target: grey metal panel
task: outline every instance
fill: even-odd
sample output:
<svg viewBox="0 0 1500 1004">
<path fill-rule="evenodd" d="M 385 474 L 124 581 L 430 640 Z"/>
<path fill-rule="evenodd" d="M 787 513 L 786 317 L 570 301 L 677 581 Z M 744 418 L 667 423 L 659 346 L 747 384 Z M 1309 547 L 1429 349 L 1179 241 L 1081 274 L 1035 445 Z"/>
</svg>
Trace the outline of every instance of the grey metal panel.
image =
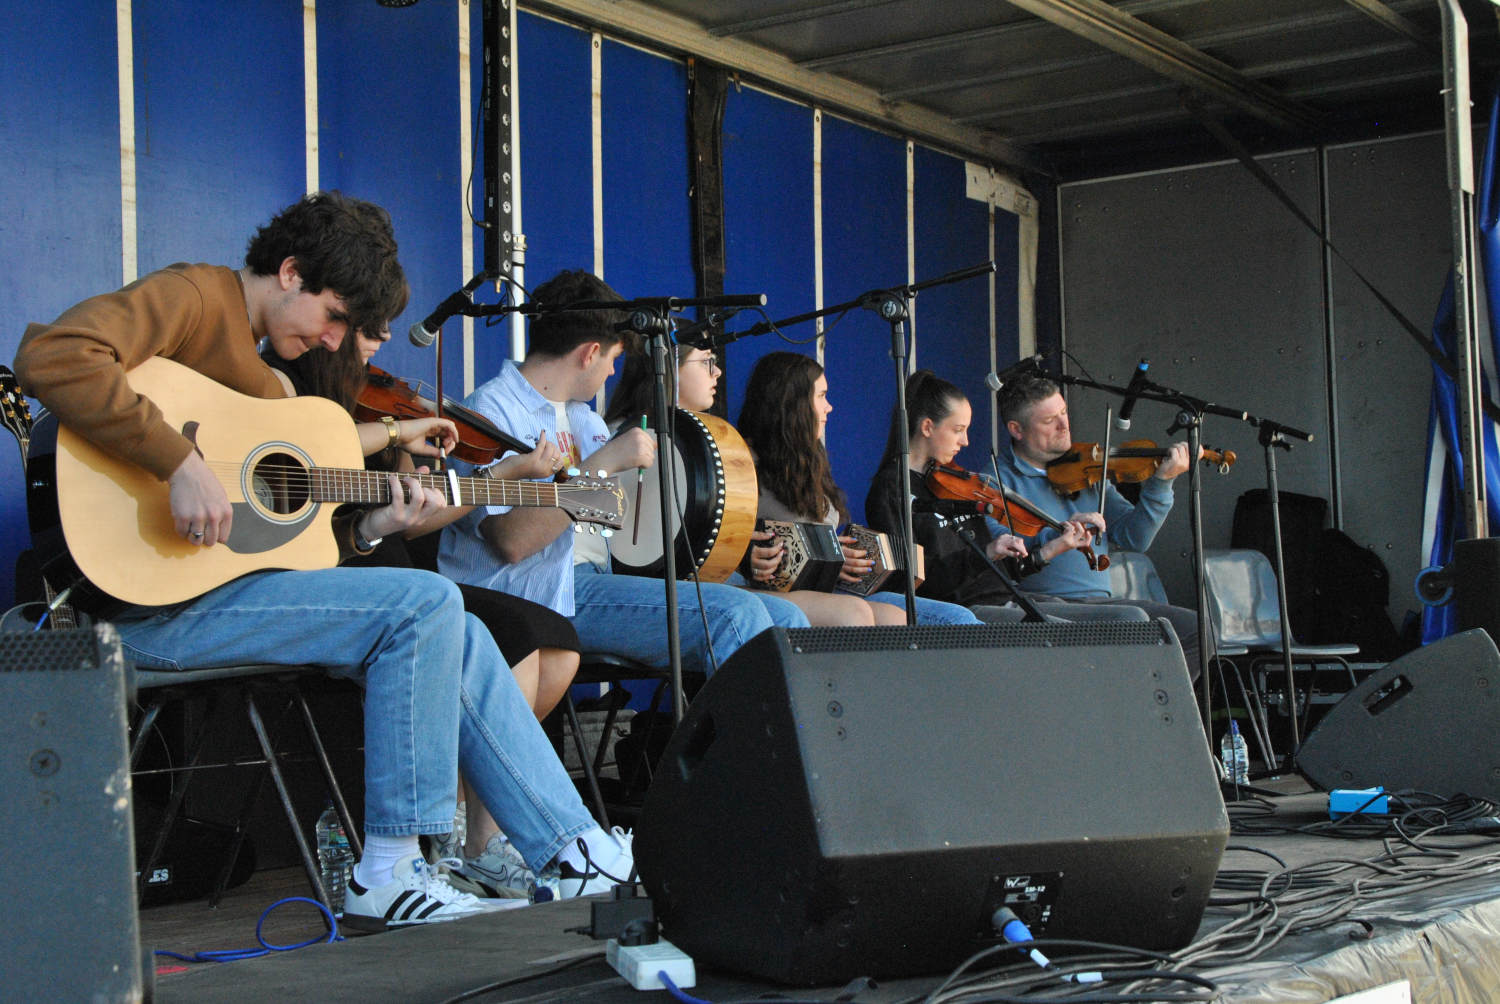
<svg viewBox="0 0 1500 1004">
<path fill-rule="evenodd" d="M 1149 358 L 1154 382 L 1315 433 L 1316 440 L 1277 457 L 1281 489 L 1325 496 L 1329 495 L 1320 255 L 1318 241 L 1238 164 L 1224 164 L 1063 187 L 1060 191 L 1065 335 L 1067 349 L 1101 382 L 1124 384 L 1138 359 Z M 1241 460 L 1226 478 L 1205 471 L 1203 502 L 1205 546 L 1228 547 L 1234 504 L 1241 492 L 1265 485 L 1263 454 L 1251 426 L 1213 417 L 1204 426 L 1204 444 L 1235 451 Z M 1172 601 L 1188 606 L 1194 603 L 1186 474 L 1177 481 L 1175 506 L 1150 553 Z M 1317 217 L 1316 163 L 1311 152 L 1269 158 L 1262 162 L 1310 217 Z M 1073 433 L 1076 440 L 1102 439 L 1106 406 L 1120 402 L 1093 391 L 1070 393 Z M 1156 402 L 1139 404 L 1129 436 L 1163 440 L 1174 410 Z"/>
<path fill-rule="evenodd" d="M 1424 465 L 1432 369 L 1425 355 L 1342 263 L 1333 272 L 1344 530 L 1361 543 L 1373 547 L 1391 571 L 1391 611 L 1398 625 L 1404 610 L 1418 607 L 1410 585 L 1426 558 L 1420 552 Z M 1429 331 L 1451 259 L 1443 136 L 1437 134 L 1329 150 L 1330 226 L 1332 241 L 1423 331 Z"/>
<path fill-rule="evenodd" d="M 774 87 L 788 87 L 823 104 L 845 83 L 896 108 L 922 108 L 957 126 L 991 130 L 1006 143 L 999 156 L 1027 157 L 1032 166 L 1066 179 L 1120 172 L 1130 165 L 1166 166 L 1214 157 L 1214 149 L 1175 96 L 1181 82 L 1241 112 L 1237 124 L 1264 152 L 1337 138 L 1362 140 L 1439 126 L 1441 67 L 1438 8 L 1429 0 L 1018 0 L 1007 3 L 934 3 L 929 0 L 645 0 L 630 6 L 605 0 L 531 0 L 530 6 L 629 32 L 648 43 L 673 34 L 676 47 L 726 63 Z M 1474 80 L 1490 72 L 1497 63 L 1495 21 L 1476 0 L 1470 7 L 1469 40 Z M 1264 118 L 1326 121 L 1327 130 L 1263 129 L 1257 122 Z"/>
<path fill-rule="evenodd" d="M 1150 358 L 1154 381 L 1311 431 L 1317 438 L 1277 457 L 1281 489 L 1331 497 L 1320 257 L 1317 241 L 1235 163 L 1067 186 L 1060 190 L 1067 347 L 1103 382 L 1124 383 L 1138 358 Z M 1391 571 L 1391 614 L 1398 627 L 1406 610 L 1417 606 L 1409 586 L 1419 568 L 1424 459 L 1431 370 L 1424 355 L 1344 265 L 1336 262 L 1333 272 L 1334 373 L 1344 531 L 1379 555 Z M 1437 134 L 1335 148 L 1327 153 L 1331 239 L 1422 331 L 1429 328 L 1449 262 L 1443 138 Z M 1212 418 L 1205 429 L 1204 443 L 1235 450 L 1241 458 L 1229 478 L 1207 477 L 1204 498 L 1206 546 L 1227 547 L 1235 498 L 1265 483 L 1264 453 L 1251 428 Z M 1172 599 L 1187 606 L 1192 598 L 1186 483 L 1179 479 L 1176 506 L 1151 553 Z M 1311 218 L 1317 219 L 1316 162 L 1312 152 L 1262 161 Z M 1103 395 L 1076 391 L 1070 399 L 1075 439 L 1093 440 L 1102 436 Z M 1165 405 L 1142 403 L 1130 434 L 1159 437 L 1172 414 Z"/>
</svg>

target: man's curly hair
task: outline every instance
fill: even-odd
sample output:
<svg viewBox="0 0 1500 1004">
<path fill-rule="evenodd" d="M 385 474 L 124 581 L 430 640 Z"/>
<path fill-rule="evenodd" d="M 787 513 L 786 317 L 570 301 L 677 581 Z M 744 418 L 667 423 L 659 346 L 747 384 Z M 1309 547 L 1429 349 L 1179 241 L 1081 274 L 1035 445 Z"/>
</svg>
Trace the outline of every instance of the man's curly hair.
<svg viewBox="0 0 1500 1004">
<path fill-rule="evenodd" d="M 378 205 L 330 191 L 312 193 L 278 213 L 250 239 L 245 258 L 246 265 L 257 275 L 275 275 L 287 258 L 295 259 L 303 290 L 315 295 L 329 288 L 346 302 L 349 330 L 378 331 L 404 309 L 409 289 L 398 256 L 390 215 Z"/>
</svg>

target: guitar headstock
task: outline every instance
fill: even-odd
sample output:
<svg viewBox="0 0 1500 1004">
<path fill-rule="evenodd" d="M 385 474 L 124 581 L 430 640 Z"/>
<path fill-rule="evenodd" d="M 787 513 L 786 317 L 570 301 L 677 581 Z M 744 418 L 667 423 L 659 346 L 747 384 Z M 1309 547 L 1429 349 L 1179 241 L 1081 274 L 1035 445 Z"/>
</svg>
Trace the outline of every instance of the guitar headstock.
<svg viewBox="0 0 1500 1004">
<path fill-rule="evenodd" d="M 599 471 L 598 476 L 575 476 L 557 485 L 558 505 L 579 524 L 574 530 L 582 530 L 584 525 L 605 535 L 624 526 L 624 490 L 617 480 L 609 478 Z"/>
<path fill-rule="evenodd" d="M 28 401 L 20 389 L 18 381 L 12 370 L 8 367 L 0 365 L 0 419 L 8 430 L 16 437 L 22 456 L 23 466 L 26 460 L 33 421 Z"/>
</svg>

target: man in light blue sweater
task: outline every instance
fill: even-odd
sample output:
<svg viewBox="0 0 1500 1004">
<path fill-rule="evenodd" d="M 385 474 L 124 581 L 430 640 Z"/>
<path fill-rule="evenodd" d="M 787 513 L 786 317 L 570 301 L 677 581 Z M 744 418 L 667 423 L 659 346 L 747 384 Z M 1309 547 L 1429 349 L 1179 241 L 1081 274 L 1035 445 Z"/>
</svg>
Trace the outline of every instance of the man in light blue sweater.
<svg viewBox="0 0 1500 1004">
<path fill-rule="evenodd" d="M 1010 437 L 1011 455 L 999 463 L 999 475 L 1003 485 L 1060 522 L 1080 520 L 1108 533 L 1093 551 L 1104 555 L 1107 545 L 1138 552 L 1147 551 L 1173 503 L 1172 480 L 1190 468 L 1187 443 L 1174 444 L 1155 472 L 1142 483 L 1138 504 L 1132 505 L 1110 484 L 1106 489 L 1103 514 L 1092 510 L 1099 496 L 1091 490 L 1069 499 L 1055 492 L 1047 478 L 1046 465 L 1070 450 L 1072 439 L 1066 403 L 1056 382 L 1041 376 L 1024 376 L 1005 385 L 1000 397 L 1000 412 Z M 1151 618 L 1166 617 L 1180 638 L 1190 673 L 1198 671 L 1198 626 L 1195 610 L 1148 601 L 1112 598 L 1108 571 L 1091 569 L 1082 550 L 1067 550 L 1023 581 L 1026 591 L 1041 600 L 1128 605 L 1142 608 Z M 1046 530 L 1026 542 L 1034 554 L 1056 531 Z"/>
</svg>

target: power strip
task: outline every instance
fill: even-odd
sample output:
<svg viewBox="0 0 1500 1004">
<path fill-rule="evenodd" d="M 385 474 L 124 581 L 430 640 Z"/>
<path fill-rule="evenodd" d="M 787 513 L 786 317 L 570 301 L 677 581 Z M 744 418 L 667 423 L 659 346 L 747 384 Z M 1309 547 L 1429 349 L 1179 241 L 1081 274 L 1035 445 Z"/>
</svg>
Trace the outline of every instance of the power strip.
<svg viewBox="0 0 1500 1004">
<path fill-rule="evenodd" d="M 691 958 L 666 940 L 659 940 L 652 944 L 621 946 L 616 939 L 610 939 L 606 946 L 606 960 L 636 990 L 654 990 L 666 988 L 659 975 L 663 971 L 679 989 L 693 987 L 696 983 L 695 966 Z"/>
</svg>

